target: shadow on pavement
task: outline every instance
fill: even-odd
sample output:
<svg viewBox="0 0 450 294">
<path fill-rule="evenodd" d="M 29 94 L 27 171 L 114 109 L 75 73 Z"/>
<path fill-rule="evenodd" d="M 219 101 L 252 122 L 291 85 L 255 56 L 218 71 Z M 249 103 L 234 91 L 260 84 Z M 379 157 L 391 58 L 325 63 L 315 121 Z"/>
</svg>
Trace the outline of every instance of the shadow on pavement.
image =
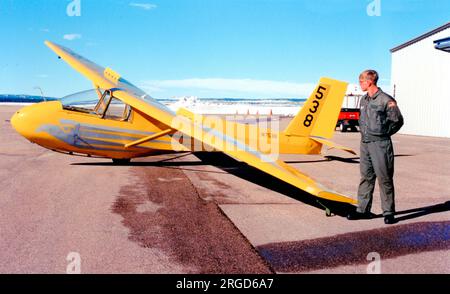
<svg viewBox="0 0 450 294">
<path fill-rule="evenodd" d="M 335 236 L 308 240 L 265 244 L 256 248 L 260 253 L 272 266 L 276 272 L 297 272 L 318 270 L 346 265 L 369 264 L 372 259 L 368 259 L 368 253 L 373 252 L 377 253 L 384 259 L 394 258 L 400 256 L 428 251 L 450 250 L 450 221 L 441 222 L 422 222 L 395 226 L 371 230 L 348 233 Z"/>
<path fill-rule="evenodd" d="M 361 158 L 357 157 L 354 157 L 348 158 L 336 156 L 328 155 L 330 156 L 325 156 L 324 155 L 325 159 L 311 160 L 290 161 L 286 161 L 284 162 L 292 164 L 299 163 L 313 163 L 320 162 L 337 161 L 347 163 L 351 163 L 353 164 L 360 163 L 359 159 Z M 413 156 L 415 155 L 403 154 L 398 154 L 400 155 L 395 155 L 395 157 L 406 157 Z"/>
<path fill-rule="evenodd" d="M 223 171 L 223 173 L 228 173 L 282 194 L 299 201 L 325 211 L 325 207 L 329 208 L 332 214 L 338 215 L 344 217 L 351 211 L 355 211 L 355 206 L 345 203 L 341 203 L 318 198 L 291 185 L 242 162 L 237 161 L 229 156 L 221 152 L 195 152 L 194 155 L 202 161 L 171 161 L 169 160 L 179 159 L 188 154 L 186 154 L 176 157 L 172 157 L 157 161 L 131 161 L 130 163 L 118 165 L 110 161 L 100 162 L 72 163 L 72 165 L 81 166 L 148 166 L 161 167 L 210 173 L 213 171 L 209 171 L 190 169 L 185 169 L 184 166 L 198 166 L 211 165 L 215 166 Z"/>
<path fill-rule="evenodd" d="M 282 194 L 294 199 L 322 210 L 326 207 L 330 209 L 332 214 L 345 217 L 351 212 L 355 211 L 355 206 L 345 203 L 341 203 L 318 198 L 291 185 L 242 162 L 237 161 L 229 156 L 221 152 L 195 152 L 194 155 L 202 161 L 170 161 L 175 159 L 179 159 L 192 153 L 187 153 L 176 157 L 172 157 L 157 161 L 133 161 L 124 165 L 119 165 L 112 162 L 102 162 L 74 163 L 71 165 L 86 166 L 150 166 L 170 168 L 199 172 L 216 173 L 221 173 L 219 172 L 183 168 L 187 166 L 196 166 L 213 165 L 224 171 L 224 173 L 228 173 Z M 332 156 L 328 156 L 326 160 L 289 162 L 286 163 L 297 163 L 314 162 L 336 160 L 353 163 L 358 163 L 358 157 L 352 158 L 343 158 Z M 430 213 L 427 207 L 424 212 L 422 209 L 412 216 L 406 216 L 396 219 L 399 221 L 423 215 Z M 411 155 L 395 155 L 398 156 L 413 156 Z M 373 216 L 377 218 L 382 216 Z"/>
<path fill-rule="evenodd" d="M 355 210 L 354 206 L 350 204 L 331 201 L 324 199 L 320 199 L 291 185 L 242 162 L 237 161 L 223 153 L 214 153 L 201 152 L 193 154 L 206 164 L 213 165 L 231 174 L 266 188 L 277 192 L 304 203 L 320 209 L 325 210 L 324 206 L 328 207 L 334 215 L 335 214 L 344 217 L 351 211 Z"/>
<path fill-rule="evenodd" d="M 396 212 L 396 216 L 400 215 L 404 215 L 405 216 L 396 217 L 396 221 L 399 222 L 403 221 L 420 217 L 426 215 L 430 214 L 443 212 L 448 211 L 450 211 L 450 201 L 448 201 L 444 203 L 431 206 L 424 207 L 401 211 Z"/>
</svg>

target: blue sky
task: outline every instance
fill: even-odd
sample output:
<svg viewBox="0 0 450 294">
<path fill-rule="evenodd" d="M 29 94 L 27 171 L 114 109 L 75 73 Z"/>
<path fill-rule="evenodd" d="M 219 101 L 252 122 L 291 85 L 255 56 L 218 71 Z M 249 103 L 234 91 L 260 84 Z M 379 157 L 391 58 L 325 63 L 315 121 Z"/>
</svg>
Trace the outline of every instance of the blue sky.
<svg viewBox="0 0 450 294">
<path fill-rule="evenodd" d="M 13 93 L 38 94 L 37 86 L 41 87 L 45 95 L 58 97 L 90 88 L 91 83 L 57 58 L 43 43 L 48 40 L 68 47 L 87 58 L 103 66 L 109 66 L 156 98 L 164 98 L 183 95 L 195 95 L 201 97 L 305 97 L 322 75 L 355 83 L 360 72 L 367 68 L 378 69 L 384 87 L 390 85 L 390 49 L 450 21 L 450 1 L 442 0 L 223 0 L 80 0 L 80 16 L 67 16 L 67 6 L 75 2 L 71 0 L 0 0 L 0 94 Z M 369 16 L 367 10 L 368 4 L 380 10 L 371 10 L 372 14 L 380 12 L 381 16 Z"/>
</svg>

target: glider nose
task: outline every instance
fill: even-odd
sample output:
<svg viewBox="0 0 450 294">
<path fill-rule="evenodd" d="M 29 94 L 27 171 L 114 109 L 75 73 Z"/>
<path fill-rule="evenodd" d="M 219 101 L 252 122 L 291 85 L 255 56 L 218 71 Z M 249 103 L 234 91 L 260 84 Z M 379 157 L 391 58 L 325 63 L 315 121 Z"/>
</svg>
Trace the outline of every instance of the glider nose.
<svg viewBox="0 0 450 294">
<path fill-rule="evenodd" d="M 17 111 L 12 117 L 10 121 L 15 130 L 24 137 L 30 140 L 32 140 L 33 135 L 34 131 L 33 128 L 33 123 L 32 114 L 34 109 L 34 105 L 30 105 L 32 106 L 27 106 Z"/>
</svg>

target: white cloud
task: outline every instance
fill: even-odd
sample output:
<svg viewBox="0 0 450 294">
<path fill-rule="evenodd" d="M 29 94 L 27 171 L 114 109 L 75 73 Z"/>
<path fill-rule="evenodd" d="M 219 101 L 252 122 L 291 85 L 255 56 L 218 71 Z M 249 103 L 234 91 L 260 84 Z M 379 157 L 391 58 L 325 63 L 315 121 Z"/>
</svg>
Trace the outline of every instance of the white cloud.
<svg viewBox="0 0 450 294">
<path fill-rule="evenodd" d="M 158 80 L 146 81 L 142 83 L 142 87 L 151 92 L 158 92 L 165 91 L 169 89 L 194 89 L 204 91 L 223 91 L 232 92 L 238 94 L 246 94 L 257 95 L 263 97 L 305 97 L 310 95 L 316 84 L 306 83 L 296 83 L 284 81 L 261 80 L 247 79 L 204 78 L 206 79 L 194 78 L 193 79 L 175 80 Z"/>
<path fill-rule="evenodd" d="M 86 45 L 88 47 L 93 47 L 99 45 L 95 42 L 86 42 L 85 46 Z"/>
<path fill-rule="evenodd" d="M 66 34 L 62 37 L 66 40 L 73 41 L 71 40 L 81 39 L 82 37 L 82 35 L 80 34 Z"/>
<path fill-rule="evenodd" d="M 137 3 L 131 2 L 133 3 L 129 3 L 130 6 L 140 8 L 145 10 L 149 10 L 157 8 L 157 5 L 149 3 Z"/>
</svg>

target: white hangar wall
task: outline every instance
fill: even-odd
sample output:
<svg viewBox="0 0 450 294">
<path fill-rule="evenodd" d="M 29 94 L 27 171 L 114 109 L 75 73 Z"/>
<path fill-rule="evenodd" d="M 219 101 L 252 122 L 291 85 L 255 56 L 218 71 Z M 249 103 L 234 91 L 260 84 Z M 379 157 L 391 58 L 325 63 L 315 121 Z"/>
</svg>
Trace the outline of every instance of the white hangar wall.
<svg viewBox="0 0 450 294">
<path fill-rule="evenodd" d="M 442 137 L 450 137 L 450 53 L 435 49 L 434 41 L 441 39 L 450 37 L 450 22 L 442 30 L 428 36 L 411 44 L 406 43 L 391 50 L 392 54 L 392 69 L 391 82 L 394 93 L 399 106 L 405 119 L 405 124 L 399 132 L 405 134 Z"/>
</svg>

